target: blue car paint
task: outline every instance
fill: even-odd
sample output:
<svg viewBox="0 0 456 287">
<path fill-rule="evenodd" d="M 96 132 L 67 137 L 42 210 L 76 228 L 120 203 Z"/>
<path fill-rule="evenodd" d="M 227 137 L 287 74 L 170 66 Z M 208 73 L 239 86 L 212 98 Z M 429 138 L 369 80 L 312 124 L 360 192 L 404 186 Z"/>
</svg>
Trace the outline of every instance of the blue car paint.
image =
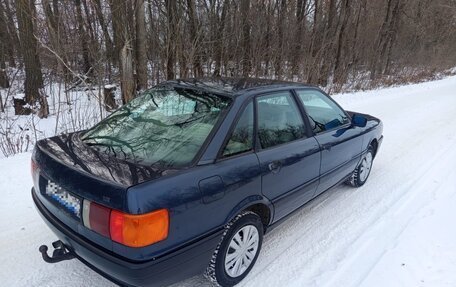
<svg viewBox="0 0 456 287">
<path fill-rule="evenodd" d="M 125 260 L 144 261 L 165 257 L 222 231 L 224 226 L 238 213 L 254 205 L 261 205 L 269 211 L 267 226 L 276 223 L 301 206 L 324 191 L 344 180 L 352 173 L 370 144 L 374 141 L 381 143 L 382 125 L 378 119 L 367 115 L 362 115 L 367 121 L 365 127 L 349 124 L 315 136 L 307 130 L 307 137 L 265 150 L 257 150 L 228 158 L 218 158 L 220 150 L 236 118 L 248 101 L 259 95 L 275 91 L 316 88 L 294 83 L 273 83 L 260 86 L 235 89 L 231 94 L 219 88 L 213 91 L 233 98 L 230 109 L 217 125 L 193 166 L 177 170 L 164 170 L 154 167 L 146 167 L 117 160 L 95 151 L 81 142 L 78 133 L 51 138 L 39 142 L 34 153 L 34 158 L 41 170 L 42 181 L 51 180 L 79 196 L 131 214 L 140 214 L 167 207 L 170 213 L 169 235 L 166 240 L 141 248 L 132 248 L 114 242 L 86 228 L 81 224 L 72 220 L 45 199 L 40 192 L 43 186 L 35 186 L 36 197 L 53 216 L 74 232 L 100 248 Z M 171 81 L 163 85 L 208 90 L 212 89 L 191 81 Z M 116 278 L 115 274 L 105 270 L 100 273 Z M 274 161 L 279 167 L 271 170 L 270 165 Z M 216 249 L 214 243 L 205 249 Z M 71 241 L 67 238 L 66 243 L 71 245 Z"/>
</svg>

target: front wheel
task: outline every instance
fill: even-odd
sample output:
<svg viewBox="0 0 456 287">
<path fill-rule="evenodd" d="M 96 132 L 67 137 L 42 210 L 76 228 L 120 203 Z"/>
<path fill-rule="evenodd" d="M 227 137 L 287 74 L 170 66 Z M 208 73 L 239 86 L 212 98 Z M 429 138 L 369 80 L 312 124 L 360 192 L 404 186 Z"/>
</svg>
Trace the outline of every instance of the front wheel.
<svg viewBox="0 0 456 287">
<path fill-rule="evenodd" d="M 367 180 L 370 174 L 371 170 L 373 164 L 374 154 L 372 146 L 370 146 L 367 152 L 364 156 L 360 163 L 346 183 L 354 187 L 359 187 L 363 185 Z"/>
<path fill-rule="evenodd" d="M 216 249 L 205 274 L 208 279 L 224 287 L 235 285 L 245 278 L 252 268 L 256 261 L 260 252 L 263 238 L 263 225 L 259 216 L 255 213 L 247 211 L 236 216 L 226 227 L 220 243 Z"/>
</svg>

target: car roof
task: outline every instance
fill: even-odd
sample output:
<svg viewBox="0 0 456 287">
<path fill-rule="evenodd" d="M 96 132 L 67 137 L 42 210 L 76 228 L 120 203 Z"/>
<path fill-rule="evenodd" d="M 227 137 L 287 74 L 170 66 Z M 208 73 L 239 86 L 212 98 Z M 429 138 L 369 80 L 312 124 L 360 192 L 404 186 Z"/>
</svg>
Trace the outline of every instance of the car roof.
<svg viewBox="0 0 456 287">
<path fill-rule="evenodd" d="M 276 80 L 252 78 L 239 78 L 217 77 L 211 78 L 194 78 L 170 80 L 162 83 L 157 86 L 161 87 L 168 86 L 200 90 L 224 95 L 232 97 L 243 94 L 248 91 L 253 91 L 270 90 L 271 88 L 294 87 L 314 87 L 314 86 L 301 83 L 292 82 Z"/>
</svg>

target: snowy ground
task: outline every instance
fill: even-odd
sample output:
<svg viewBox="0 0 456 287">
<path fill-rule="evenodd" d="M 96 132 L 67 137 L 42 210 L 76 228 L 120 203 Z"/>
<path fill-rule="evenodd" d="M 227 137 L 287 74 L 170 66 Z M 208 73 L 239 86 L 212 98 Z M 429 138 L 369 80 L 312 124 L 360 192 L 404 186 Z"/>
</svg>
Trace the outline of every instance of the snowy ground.
<svg viewBox="0 0 456 287">
<path fill-rule="evenodd" d="M 456 168 L 456 130 L 454 126 L 456 113 L 456 76 L 432 82 L 375 91 L 341 95 L 335 97 L 346 109 L 364 112 L 380 117 L 384 122 L 384 140 L 369 180 L 362 188 L 354 189 L 344 186 L 337 187 L 315 199 L 266 236 L 261 254 L 254 269 L 239 286 L 377 286 L 381 287 L 408 286 L 456 286 Z M 40 244 L 51 242 L 56 238 L 43 223 L 34 209 L 30 195 L 29 154 L 22 154 L 0 160 L 0 219 L 0 286 L 114 286 L 76 260 L 51 265 L 43 262 L 37 249 Z M 199 275 L 174 286 L 209 286 Z"/>
</svg>

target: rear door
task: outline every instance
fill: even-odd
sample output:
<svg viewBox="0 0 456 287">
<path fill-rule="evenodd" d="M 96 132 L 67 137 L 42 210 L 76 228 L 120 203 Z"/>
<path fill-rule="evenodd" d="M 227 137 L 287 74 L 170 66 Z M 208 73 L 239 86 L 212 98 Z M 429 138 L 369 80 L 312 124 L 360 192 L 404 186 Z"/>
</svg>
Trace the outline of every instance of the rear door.
<svg viewBox="0 0 456 287">
<path fill-rule="evenodd" d="M 257 145 L 257 154 L 260 164 L 260 169 L 262 173 L 262 192 L 275 206 L 274 222 L 278 220 L 304 204 L 311 199 L 318 185 L 318 180 L 320 164 L 320 152 L 318 143 L 315 138 L 306 136 L 306 126 L 302 116 L 302 112 L 297 104 L 293 95 L 290 91 L 280 91 L 256 97 Z"/>
<path fill-rule="evenodd" d="M 331 187 L 338 183 L 353 172 L 360 158 L 362 150 L 362 129 L 351 126 L 351 121 L 347 113 L 331 99 L 321 92 L 315 89 L 296 90 L 299 99 L 303 104 L 310 122 L 311 127 L 322 150 L 321 155 L 320 183 L 314 196 L 316 196 Z"/>
</svg>

